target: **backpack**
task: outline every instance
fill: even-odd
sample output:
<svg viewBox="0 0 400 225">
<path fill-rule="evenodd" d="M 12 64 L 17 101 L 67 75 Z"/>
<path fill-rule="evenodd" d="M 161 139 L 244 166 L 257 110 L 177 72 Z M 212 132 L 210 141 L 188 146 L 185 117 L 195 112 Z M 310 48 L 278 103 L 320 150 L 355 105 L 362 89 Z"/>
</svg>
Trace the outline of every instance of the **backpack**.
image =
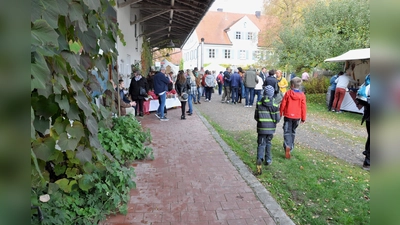
<svg viewBox="0 0 400 225">
<path fill-rule="evenodd" d="M 206 76 L 205 81 L 206 86 L 210 87 L 214 87 L 215 86 L 214 81 L 214 76 L 209 74 L 209 75 Z"/>
<path fill-rule="evenodd" d="M 369 74 L 365 77 L 365 81 L 358 90 L 356 96 L 356 100 L 357 98 L 358 103 L 364 106 L 367 104 L 369 104 L 370 90 L 370 74 Z"/>
</svg>

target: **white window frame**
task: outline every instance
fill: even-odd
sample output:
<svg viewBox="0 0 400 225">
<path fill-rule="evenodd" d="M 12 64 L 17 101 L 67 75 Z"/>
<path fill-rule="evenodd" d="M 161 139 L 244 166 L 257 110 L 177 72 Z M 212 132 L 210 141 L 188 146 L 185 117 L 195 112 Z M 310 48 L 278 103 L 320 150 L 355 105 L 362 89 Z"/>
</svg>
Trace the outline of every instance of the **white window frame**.
<svg viewBox="0 0 400 225">
<path fill-rule="evenodd" d="M 209 49 L 208 53 L 210 54 L 208 54 L 209 58 L 215 58 L 215 54 L 216 56 L 215 51 L 216 53 L 215 49 Z"/>
<path fill-rule="evenodd" d="M 245 60 L 246 58 L 246 50 L 239 50 L 239 59 L 241 60 Z"/>
<path fill-rule="evenodd" d="M 242 33 L 240 31 L 236 31 L 235 35 L 235 39 L 239 39 L 238 40 L 242 39 Z"/>
<path fill-rule="evenodd" d="M 248 32 L 247 35 L 247 40 L 253 40 L 254 34 L 253 32 Z"/>
<path fill-rule="evenodd" d="M 224 58 L 227 59 L 231 59 L 231 50 L 229 49 L 225 49 L 224 52 Z"/>
</svg>

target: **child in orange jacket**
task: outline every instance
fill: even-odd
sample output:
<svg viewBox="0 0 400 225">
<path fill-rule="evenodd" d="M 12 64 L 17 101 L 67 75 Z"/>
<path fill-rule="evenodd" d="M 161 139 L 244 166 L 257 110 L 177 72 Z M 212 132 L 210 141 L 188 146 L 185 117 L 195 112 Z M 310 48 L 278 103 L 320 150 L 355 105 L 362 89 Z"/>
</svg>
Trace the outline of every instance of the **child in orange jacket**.
<svg viewBox="0 0 400 225">
<path fill-rule="evenodd" d="M 300 91 L 302 80 L 298 77 L 294 77 L 290 82 L 290 90 L 286 92 L 282 100 L 280 107 L 280 117 L 284 116 L 284 123 L 283 127 L 284 135 L 284 141 L 283 145 L 285 152 L 285 157 L 289 160 L 291 156 L 290 154 L 294 147 L 294 142 L 296 130 L 300 122 L 304 123 L 306 119 L 306 110 L 307 112 L 306 103 L 306 98 L 304 93 Z"/>
</svg>

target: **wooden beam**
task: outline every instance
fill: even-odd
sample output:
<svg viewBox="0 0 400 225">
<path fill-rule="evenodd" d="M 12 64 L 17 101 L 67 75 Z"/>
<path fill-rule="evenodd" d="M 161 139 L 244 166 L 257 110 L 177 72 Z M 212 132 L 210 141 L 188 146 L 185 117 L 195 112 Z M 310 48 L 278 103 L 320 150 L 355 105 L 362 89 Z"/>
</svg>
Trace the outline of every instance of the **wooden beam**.
<svg viewBox="0 0 400 225">
<path fill-rule="evenodd" d="M 144 0 L 123 0 L 125 1 L 121 3 L 117 2 L 118 8 L 120 8 L 124 7 L 128 5 L 135 4 L 140 2 Z"/>
<path fill-rule="evenodd" d="M 135 8 L 143 10 L 162 10 L 167 9 L 179 11 L 193 11 L 194 9 L 189 7 L 179 6 L 175 6 L 173 7 L 169 6 L 165 6 L 159 5 L 161 6 L 155 5 L 145 5 L 142 4 L 138 5 L 131 5 L 131 8 Z"/>
<path fill-rule="evenodd" d="M 151 15 L 145 17 L 139 20 L 133 21 L 130 22 L 130 25 L 134 25 L 135 24 L 140 23 L 153 18 L 161 15 L 170 11 L 171 10 L 164 10 L 162 11 L 161 11 L 157 13 L 155 13 Z"/>
<path fill-rule="evenodd" d="M 145 36 L 147 37 L 152 34 L 157 33 L 164 30 L 168 28 L 168 26 L 164 26 L 166 27 L 163 27 L 157 30 L 147 33 L 143 33 L 138 36 L 138 37 Z"/>
</svg>

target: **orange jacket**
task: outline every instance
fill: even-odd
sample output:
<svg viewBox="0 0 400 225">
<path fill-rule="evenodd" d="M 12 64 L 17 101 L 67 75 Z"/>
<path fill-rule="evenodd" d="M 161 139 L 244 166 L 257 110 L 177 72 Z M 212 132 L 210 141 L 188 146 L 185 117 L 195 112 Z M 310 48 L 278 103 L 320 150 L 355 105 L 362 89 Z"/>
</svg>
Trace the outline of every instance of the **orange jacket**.
<svg viewBox="0 0 400 225">
<path fill-rule="evenodd" d="M 285 93 L 280 106 L 280 116 L 282 116 L 293 119 L 300 119 L 304 122 L 306 119 L 306 111 L 307 113 L 306 104 L 306 98 L 303 92 L 302 92 L 298 90 L 290 90 Z"/>
</svg>

